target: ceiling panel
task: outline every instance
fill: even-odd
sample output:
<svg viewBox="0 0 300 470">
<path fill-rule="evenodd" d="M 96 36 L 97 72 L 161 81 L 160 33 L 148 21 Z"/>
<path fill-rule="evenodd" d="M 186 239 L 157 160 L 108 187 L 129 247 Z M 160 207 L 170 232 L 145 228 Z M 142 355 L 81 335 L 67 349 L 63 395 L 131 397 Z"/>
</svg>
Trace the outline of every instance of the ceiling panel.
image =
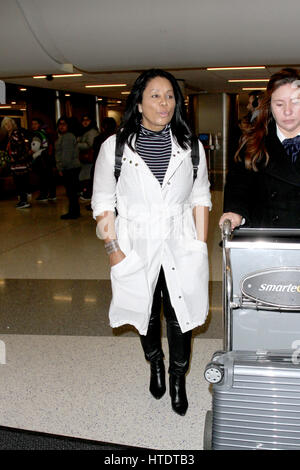
<svg viewBox="0 0 300 470">
<path fill-rule="evenodd" d="M 216 92 L 240 92 L 245 84 L 228 83 L 228 78 L 267 78 L 283 64 L 291 65 L 300 64 L 300 56 L 298 44 L 298 23 L 300 8 L 299 0 L 267 0 L 263 2 L 256 0 L 200 0 L 101 0 L 30 0 L 11 0 L 2 4 L 0 22 L 0 40 L 1 46 L 0 79 L 12 83 L 51 88 L 68 91 L 121 98 L 121 89 L 86 89 L 85 85 L 95 83 L 126 82 L 128 90 L 141 70 L 155 66 L 170 70 L 179 79 L 183 80 L 187 93 Z M 205 71 L 206 66 L 222 66 L 226 65 L 268 65 L 264 71 Z M 32 74 L 53 74 L 72 69 L 83 73 L 82 77 L 73 79 L 33 80 Z"/>
</svg>

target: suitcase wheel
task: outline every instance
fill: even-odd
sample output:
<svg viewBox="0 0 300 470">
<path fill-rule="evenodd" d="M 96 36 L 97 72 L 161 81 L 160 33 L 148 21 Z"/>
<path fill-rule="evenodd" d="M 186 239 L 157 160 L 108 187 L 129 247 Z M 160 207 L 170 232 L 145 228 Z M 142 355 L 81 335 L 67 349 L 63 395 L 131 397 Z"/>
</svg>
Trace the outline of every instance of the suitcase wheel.
<svg viewBox="0 0 300 470">
<path fill-rule="evenodd" d="M 206 366 L 204 373 L 204 376 L 207 381 L 208 382 L 214 384 L 218 383 L 222 381 L 224 375 L 224 371 L 223 367 L 219 364 L 212 362 Z"/>
</svg>

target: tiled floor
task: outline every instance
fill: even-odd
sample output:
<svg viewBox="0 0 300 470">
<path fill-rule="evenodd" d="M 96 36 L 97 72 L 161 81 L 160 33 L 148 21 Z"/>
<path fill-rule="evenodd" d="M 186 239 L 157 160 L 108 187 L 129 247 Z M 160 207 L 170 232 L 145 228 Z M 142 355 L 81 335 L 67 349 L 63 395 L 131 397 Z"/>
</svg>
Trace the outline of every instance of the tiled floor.
<svg viewBox="0 0 300 470">
<path fill-rule="evenodd" d="M 56 203 L 36 203 L 34 193 L 31 209 L 15 210 L 15 199 L 0 200 L 1 223 L 0 228 L 0 286 L 1 300 L 0 323 L 0 425 L 43 432 L 79 437 L 120 444 L 157 449 L 201 449 L 205 414 L 211 404 L 210 388 L 203 378 L 203 370 L 212 353 L 222 347 L 221 288 L 222 276 L 220 238 L 217 222 L 221 211 L 222 191 L 212 191 L 214 208 L 211 215 L 209 240 L 208 244 L 210 260 L 210 312 L 206 324 L 194 331 L 192 362 L 186 382 L 190 405 L 186 417 L 179 417 L 171 409 L 168 392 L 159 402 L 150 396 L 148 390 L 149 367 L 144 360 L 138 336 L 132 327 L 123 327 L 112 331 L 108 324 L 107 311 L 110 300 L 110 286 L 108 265 L 102 244 L 95 236 L 95 225 L 90 213 L 82 203 L 82 218 L 71 221 L 62 221 L 59 216 L 66 211 L 66 200 L 63 189 L 59 188 Z M 166 361 L 169 352 L 165 347 Z"/>
</svg>

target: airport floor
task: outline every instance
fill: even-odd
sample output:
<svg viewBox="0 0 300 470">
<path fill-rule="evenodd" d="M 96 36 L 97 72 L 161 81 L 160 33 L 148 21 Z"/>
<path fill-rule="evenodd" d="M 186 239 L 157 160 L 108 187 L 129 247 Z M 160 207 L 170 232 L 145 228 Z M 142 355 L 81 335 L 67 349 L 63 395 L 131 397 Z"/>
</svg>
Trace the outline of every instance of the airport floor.
<svg viewBox="0 0 300 470">
<path fill-rule="evenodd" d="M 60 215 L 67 211 L 67 202 L 63 187 L 58 187 L 56 202 L 40 203 L 34 201 L 38 193 L 33 193 L 31 208 L 20 210 L 15 209 L 15 197 L 0 200 L 0 291 L 1 295 L 0 326 L 0 426 L 93 440 L 108 443 L 158 450 L 202 450 L 205 414 L 211 407 L 211 396 L 209 384 L 203 378 L 204 367 L 210 360 L 213 352 L 222 348 L 223 341 L 222 316 L 222 251 L 219 246 L 220 234 L 217 222 L 221 212 L 222 200 L 222 184 L 215 175 L 212 187 L 213 209 L 211 213 L 208 246 L 210 265 L 210 310 L 206 324 L 194 330 L 193 335 L 191 367 L 187 375 L 188 412 L 183 418 L 172 411 L 168 389 L 162 400 L 155 400 L 148 391 L 150 369 L 144 358 L 139 338 L 133 327 L 127 326 L 112 330 L 108 323 L 108 310 L 111 294 L 108 265 L 102 242 L 95 237 L 95 224 L 85 202 L 81 204 L 81 217 L 76 220 L 61 220 Z M 168 353 L 164 326 L 163 341 L 167 365 Z"/>
</svg>

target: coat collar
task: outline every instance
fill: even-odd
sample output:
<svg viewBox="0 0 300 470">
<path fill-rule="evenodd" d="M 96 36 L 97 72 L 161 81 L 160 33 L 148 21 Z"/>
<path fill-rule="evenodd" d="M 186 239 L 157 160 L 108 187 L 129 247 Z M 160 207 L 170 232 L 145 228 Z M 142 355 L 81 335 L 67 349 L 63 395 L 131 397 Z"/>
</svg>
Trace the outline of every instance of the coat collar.
<svg viewBox="0 0 300 470">
<path fill-rule="evenodd" d="M 300 156 L 295 164 L 292 163 L 278 137 L 276 131 L 276 127 L 274 122 L 269 127 L 269 132 L 266 138 L 266 145 L 270 158 L 268 165 L 264 168 L 264 172 L 281 180 L 300 187 Z"/>
<path fill-rule="evenodd" d="M 163 190 L 171 178 L 183 161 L 188 154 L 189 150 L 184 150 L 178 145 L 176 140 L 173 136 L 172 131 L 171 133 L 172 149 L 169 163 L 162 185 L 158 181 L 140 155 L 135 151 L 133 152 L 127 145 L 127 151 L 131 153 L 131 154 L 135 159 L 149 175 L 158 186 Z M 133 146 L 135 145 L 136 135 L 133 140 Z"/>
<path fill-rule="evenodd" d="M 169 181 L 178 168 L 180 166 L 187 155 L 188 151 L 183 149 L 179 146 L 171 133 L 172 143 L 172 150 L 170 159 L 168 167 L 163 181 L 162 188 L 163 189 Z"/>
</svg>

